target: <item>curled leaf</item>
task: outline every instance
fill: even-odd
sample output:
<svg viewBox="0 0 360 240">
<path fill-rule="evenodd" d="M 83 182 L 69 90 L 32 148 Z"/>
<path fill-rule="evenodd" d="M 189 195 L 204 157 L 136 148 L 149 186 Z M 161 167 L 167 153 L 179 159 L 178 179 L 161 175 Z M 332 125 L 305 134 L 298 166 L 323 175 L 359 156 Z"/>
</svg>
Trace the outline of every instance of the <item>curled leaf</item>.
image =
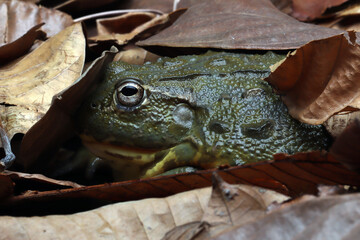
<svg viewBox="0 0 360 240">
<path fill-rule="evenodd" d="M 360 150 L 359 152 L 360 146 L 360 123 L 359 119 L 351 123 L 342 133 L 336 140 L 332 146 L 330 150 L 331 154 L 340 162 L 347 166 L 348 168 L 358 172 L 360 172 Z"/>
<path fill-rule="evenodd" d="M 36 39 L 44 39 L 46 35 L 45 33 L 38 29 L 44 24 L 39 24 L 32 28 L 26 33 L 21 37 L 13 42 L 0 46 L 0 64 L 2 64 L 7 63 L 16 58 L 21 56 L 29 50 L 33 44 Z"/>
<path fill-rule="evenodd" d="M 288 197 L 275 192 L 248 185 L 232 185 L 223 181 L 220 176 L 215 173 L 213 175 L 213 185 L 211 197 L 202 217 L 201 221 L 184 224 L 173 229 L 164 236 L 163 240 L 197 239 L 207 239 L 231 227 L 247 223 L 263 217 L 266 213 L 267 207 L 275 201 L 280 203 L 288 199 Z"/>
<path fill-rule="evenodd" d="M 0 92 L 0 103 L 1 101 L 0 109 L 2 124 L 10 139 L 17 133 L 26 133 L 28 129 L 44 115 L 50 106 L 53 96 L 71 84 L 80 76 L 84 62 L 85 52 L 85 39 L 82 30 L 81 24 L 75 24 L 51 38 L 34 51 L 10 68 L 6 69 L 0 70 L 0 81 L 1 85 Z"/>
<path fill-rule="evenodd" d="M 0 2 L 0 12 L 1 16 L 0 27 L 0 40 L 2 44 L 12 42 L 19 38 L 23 35 L 30 29 L 35 26 L 41 23 L 45 23 L 42 29 L 49 37 L 53 36 L 72 24 L 72 20 L 71 16 L 56 10 L 50 9 L 44 7 L 40 7 L 34 4 L 29 2 L 19 1 L 11 1 L 8 0 Z"/>
<path fill-rule="evenodd" d="M 290 203 L 255 222 L 248 223 L 221 235 L 214 239 L 218 240 L 233 239 L 251 239 L 255 240 L 259 239 L 280 239 L 278 240 L 293 239 L 354 239 L 358 238 L 360 232 L 359 225 L 360 212 L 357 210 L 360 206 L 360 193 L 355 194 L 349 194 L 338 196 L 330 196 L 317 198 L 309 196 L 305 196 L 293 203 Z"/>
<path fill-rule="evenodd" d="M 101 57 L 94 61 L 93 63 L 82 76 L 81 78 L 78 78 L 82 69 L 82 62 L 80 67 L 80 60 L 83 61 L 84 57 L 83 53 L 85 48 L 80 48 L 79 42 L 85 43 L 83 37 L 82 40 L 78 41 L 73 39 L 68 41 L 70 50 L 74 51 L 76 49 L 81 50 L 82 55 L 75 60 L 75 55 L 71 55 L 71 59 L 78 61 L 76 62 L 68 62 L 67 64 L 73 65 L 79 67 L 79 69 L 75 71 L 69 66 L 63 72 L 72 72 L 73 78 L 70 84 L 66 86 L 67 88 L 55 96 L 49 109 L 46 113 L 25 135 L 22 142 L 19 155 L 19 158 L 27 169 L 36 169 L 38 173 L 42 166 L 43 161 L 48 161 L 48 158 L 39 158 L 40 156 L 52 153 L 67 139 L 74 134 L 73 123 L 72 117 L 75 113 L 90 89 L 101 79 L 98 76 L 103 66 L 107 64 L 113 57 L 117 51 L 117 48 L 113 49 L 109 52 L 104 53 Z M 76 28 L 81 27 L 81 23 L 78 23 Z M 75 84 L 73 80 L 77 80 Z"/>
<path fill-rule="evenodd" d="M 138 43 L 138 45 L 149 48 L 162 47 L 185 47 L 208 48 L 235 49 L 294 49 L 299 47 L 312 40 L 333 36 L 341 33 L 341 31 L 298 22 L 293 18 L 283 13 L 273 6 L 269 0 L 234 0 L 222 1 L 210 0 L 208 1 L 202 1 L 198 4 L 193 5 L 170 26 L 159 33 L 145 40 Z"/>
<path fill-rule="evenodd" d="M 321 124 L 331 116 L 336 113 L 349 110 L 348 107 L 360 109 L 360 77 L 360 72 L 356 70 L 360 68 L 360 49 L 358 36 L 353 32 L 350 32 L 325 39 L 313 41 L 300 48 L 286 58 L 284 61 L 273 67 L 272 72 L 266 80 L 273 86 L 282 97 L 283 101 L 287 106 L 290 114 L 295 118 L 303 122 L 311 124 Z"/>
<path fill-rule="evenodd" d="M 349 1 L 347 0 L 292 0 L 293 4 L 292 5 L 293 10 L 292 15 L 293 16 L 298 19 L 302 21 L 307 21 L 312 20 L 319 17 L 324 13 L 326 9 L 332 7 L 337 6 L 343 3 Z"/>
</svg>

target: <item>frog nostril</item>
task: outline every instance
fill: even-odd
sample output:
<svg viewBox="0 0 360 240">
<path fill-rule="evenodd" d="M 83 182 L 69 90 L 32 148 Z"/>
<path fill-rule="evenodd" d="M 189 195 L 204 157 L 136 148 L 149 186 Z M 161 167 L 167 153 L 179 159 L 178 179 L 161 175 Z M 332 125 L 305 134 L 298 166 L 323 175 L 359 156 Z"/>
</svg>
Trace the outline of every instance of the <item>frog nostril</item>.
<svg viewBox="0 0 360 240">
<path fill-rule="evenodd" d="M 228 132 L 230 132 L 230 127 L 227 123 L 220 121 L 214 120 L 209 123 L 209 127 L 210 131 L 212 131 L 216 133 L 221 134 Z"/>
<path fill-rule="evenodd" d="M 90 106 L 92 109 L 96 109 L 97 108 L 97 104 L 93 102 L 90 104 Z"/>
<path fill-rule="evenodd" d="M 251 138 L 260 139 L 264 139 L 268 138 L 274 134 L 275 124 L 273 120 L 266 119 L 256 123 L 252 123 L 242 124 L 241 127 L 242 133 L 246 136 Z"/>
</svg>

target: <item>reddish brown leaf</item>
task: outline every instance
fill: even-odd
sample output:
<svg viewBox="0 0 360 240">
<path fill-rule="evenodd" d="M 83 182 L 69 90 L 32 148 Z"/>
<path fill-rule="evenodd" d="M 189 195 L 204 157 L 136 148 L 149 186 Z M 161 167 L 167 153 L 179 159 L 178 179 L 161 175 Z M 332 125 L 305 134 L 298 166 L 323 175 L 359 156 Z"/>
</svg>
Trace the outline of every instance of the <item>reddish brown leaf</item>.
<svg viewBox="0 0 360 240">
<path fill-rule="evenodd" d="M 312 20 L 319 17 L 324 13 L 326 9 L 332 7 L 337 6 L 343 3 L 349 1 L 347 0 L 292 0 L 293 2 L 293 9 L 292 16 L 302 21 L 307 21 Z"/>
<path fill-rule="evenodd" d="M 285 13 L 288 14 L 292 12 L 292 0 L 271 0 L 271 1 L 273 4 L 275 6 L 280 10 Z"/>
<path fill-rule="evenodd" d="M 170 25 L 185 11 L 183 10 L 178 10 L 169 14 L 158 15 L 150 12 L 135 12 L 128 13 L 118 17 L 111 18 L 99 20 L 97 21 L 98 35 L 90 38 L 89 39 L 97 44 L 105 43 L 113 42 L 113 44 L 122 45 L 126 44 L 132 40 L 137 39 L 144 39 L 150 36 L 164 28 Z M 94 47 L 94 44 L 91 45 Z"/>
<path fill-rule="evenodd" d="M 85 74 L 86 80 L 75 82 L 71 87 L 55 96 L 49 109 L 43 117 L 34 125 L 28 130 L 23 138 L 18 158 L 28 169 L 42 169 L 42 163 L 40 158 L 38 157 L 46 155 L 46 153 L 53 153 L 54 149 L 57 149 L 60 144 L 74 134 L 72 116 L 80 105 L 82 100 L 88 92 L 91 86 L 93 86 L 99 78 L 97 76 L 104 64 L 110 62 L 117 51 L 117 49 L 112 49 L 110 52 L 104 53 L 102 57 L 98 58 L 88 69 Z M 48 159 L 41 159 L 45 161 Z"/>
<path fill-rule="evenodd" d="M 293 197 L 305 194 L 316 194 L 318 184 L 336 185 L 340 184 L 356 186 L 360 186 L 360 174 L 347 169 L 340 163 L 335 161 L 333 157 L 325 152 L 312 152 L 308 153 L 300 153 L 290 156 L 283 154 L 276 155 L 276 160 L 251 164 L 218 171 L 218 174 L 226 181 L 232 184 L 242 183 L 254 185 L 274 190 Z M 35 194 L 31 194 L 15 196 L 0 204 L 0 209 L 5 211 L 10 205 L 15 206 L 21 206 L 38 203 L 44 201 L 50 202 L 54 201 L 61 206 L 61 202 L 67 199 L 81 199 L 86 198 L 101 201 L 125 201 L 155 197 L 163 197 L 183 191 L 212 185 L 211 184 L 211 175 L 214 170 L 205 170 L 194 173 L 182 174 L 170 176 L 164 176 L 147 179 L 136 180 L 78 188 L 39 192 Z M 84 202 L 81 206 L 85 207 Z M 40 204 L 39 208 L 44 207 Z"/>
<path fill-rule="evenodd" d="M 347 111 L 349 106 L 355 108 L 360 108 L 360 76 L 360 72 L 356 69 L 360 69 L 360 49 L 358 36 L 352 31 L 347 33 L 322 40 L 313 41 L 302 47 L 292 54 L 277 67 L 270 75 L 266 80 L 278 91 L 292 116 L 300 121 L 312 124 L 321 124 L 334 114 L 343 110 Z"/>
<path fill-rule="evenodd" d="M 33 44 L 36 39 L 44 39 L 46 35 L 43 31 L 39 30 L 39 28 L 44 24 L 39 24 L 32 28 L 26 33 L 21 37 L 14 41 L 10 43 L 0 46 L 0 64 L 8 63 L 9 62 L 14 59 L 21 56 L 29 50 Z"/>
<path fill-rule="evenodd" d="M 97 23 L 98 34 L 101 35 L 111 34 L 116 33 L 122 33 L 122 34 L 131 32 L 133 29 L 144 23 L 149 21 L 155 17 L 156 17 L 156 14 L 148 12 L 133 12 L 135 13 L 130 13 L 119 16 L 118 17 L 108 18 L 97 19 L 96 23 Z"/>
<path fill-rule="evenodd" d="M 261 239 L 327 239 L 357 239 L 360 233 L 360 213 L 358 210 L 360 206 L 360 194 L 348 194 L 340 196 L 332 196 L 317 198 L 306 196 L 302 198 L 294 203 L 290 203 L 275 211 L 261 219 L 241 226 L 231 231 L 222 234 L 215 239 L 219 240 L 226 239 L 254 239 L 252 240 Z"/>
<path fill-rule="evenodd" d="M 174 10 L 173 9 L 174 0 L 160 0 L 162 1 L 156 0 L 129 0 L 127 1 L 120 1 L 118 4 L 118 8 L 121 9 L 156 9 L 161 11 L 165 13 L 168 13 Z"/>
<path fill-rule="evenodd" d="M 30 29 L 35 26 L 41 23 L 46 23 L 42 28 L 43 31 L 47 33 L 48 37 L 51 37 L 72 24 L 72 18 L 66 14 L 52 9 L 48 9 L 43 7 L 39 7 L 33 3 L 18 1 L 5 1 L 0 4 L 0 13 L 1 17 L 0 24 L 0 43 L 4 44 L 12 42 L 19 38 L 23 35 Z"/>
<path fill-rule="evenodd" d="M 332 146 L 330 150 L 331 154 L 340 162 L 347 166 L 348 168 L 358 172 L 360 172 L 360 150 L 359 152 L 360 146 L 360 121 L 356 119 L 352 124 L 348 126 L 345 130 L 336 140 Z"/>
<path fill-rule="evenodd" d="M 68 0 L 63 3 L 60 4 L 53 8 L 66 12 L 73 13 L 78 11 L 82 11 L 91 9 L 95 9 L 102 6 L 115 2 L 115 0 L 104 0 L 100 1 L 96 0 Z"/>
<path fill-rule="evenodd" d="M 5 199 L 13 195 L 13 190 L 14 185 L 10 177 L 8 176 L 2 175 L 0 172 L 0 199 Z"/>
<path fill-rule="evenodd" d="M 162 47 L 186 47 L 209 48 L 236 49 L 292 49 L 297 48 L 312 40 L 325 38 L 341 33 L 341 31 L 326 28 L 299 22 L 278 10 L 269 0 L 236 0 L 222 1 L 210 0 L 192 6 L 172 25 L 158 34 L 138 43 L 140 46 L 149 47 L 161 46 Z"/>
<path fill-rule="evenodd" d="M 19 172 L 9 171 L 7 170 L 2 173 L 3 176 L 9 176 L 14 182 L 18 181 L 25 180 L 36 182 L 44 184 L 52 185 L 54 190 L 56 186 L 57 187 L 60 188 L 65 187 L 69 187 L 73 188 L 82 187 L 82 185 L 69 181 L 65 181 L 52 179 L 40 174 L 31 174 Z"/>
</svg>

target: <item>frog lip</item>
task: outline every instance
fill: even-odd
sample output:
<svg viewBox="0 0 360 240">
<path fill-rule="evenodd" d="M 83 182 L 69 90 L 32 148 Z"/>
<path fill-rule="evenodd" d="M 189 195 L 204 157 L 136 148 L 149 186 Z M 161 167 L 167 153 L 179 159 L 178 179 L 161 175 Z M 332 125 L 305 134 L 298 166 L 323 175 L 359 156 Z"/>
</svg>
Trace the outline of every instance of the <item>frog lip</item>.
<svg viewBox="0 0 360 240">
<path fill-rule="evenodd" d="M 95 155 L 108 160 L 119 161 L 126 161 L 131 162 L 135 164 L 142 165 L 154 161 L 155 157 L 155 154 L 163 150 L 164 149 L 151 149 L 141 148 L 123 145 L 118 145 L 107 142 L 101 142 L 94 139 L 93 137 L 85 135 L 80 135 L 81 138 L 84 145 Z"/>
</svg>

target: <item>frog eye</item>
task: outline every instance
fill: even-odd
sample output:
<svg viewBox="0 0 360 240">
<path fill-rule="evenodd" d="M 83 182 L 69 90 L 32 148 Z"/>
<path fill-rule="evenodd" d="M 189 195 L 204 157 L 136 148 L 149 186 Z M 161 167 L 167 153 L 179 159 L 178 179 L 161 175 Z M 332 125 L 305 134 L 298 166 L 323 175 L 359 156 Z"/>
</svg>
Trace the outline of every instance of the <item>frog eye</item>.
<svg viewBox="0 0 360 240">
<path fill-rule="evenodd" d="M 115 101 L 117 106 L 122 109 L 125 108 L 125 109 L 133 107 L 135 107 L 140 104 L 143 100 L 144 96 L 144 90 L 143 88 L 137 81 L 133 80 L 129 80 L 122 83 L 116 88 L 114 96 Z"/>
</svg>

